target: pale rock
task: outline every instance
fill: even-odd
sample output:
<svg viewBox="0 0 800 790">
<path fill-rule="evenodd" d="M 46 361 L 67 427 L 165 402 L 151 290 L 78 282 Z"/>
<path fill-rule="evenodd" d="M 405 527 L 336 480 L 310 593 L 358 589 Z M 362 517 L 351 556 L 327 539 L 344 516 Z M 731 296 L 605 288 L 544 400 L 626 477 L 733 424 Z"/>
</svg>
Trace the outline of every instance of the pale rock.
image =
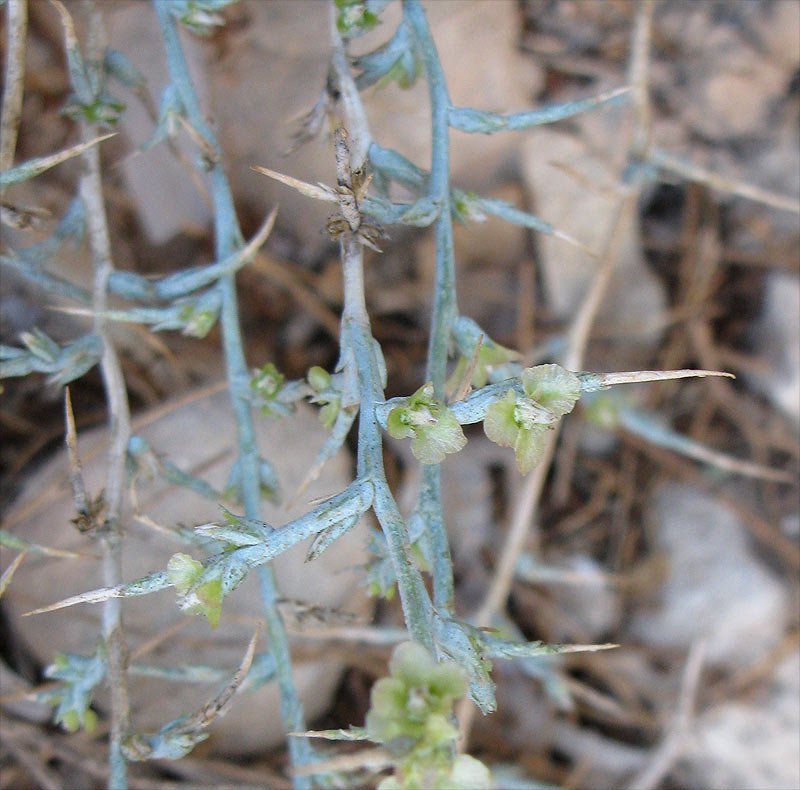
<svg viewBox="0 0 800 790">
<path fill-rule="evenodd" d="M 185 227 L 208 225 L 212 218 L 211 204 L 198 191 L 188 171 L 163 142 L 144 151 L 137 149 L 153 135 L 154 124 L 141 102 L 128 93 L 125 97 L 127 105 L 120 124 L 120 131 L 127 137 L 131 147 L 131 153 L 122 159 L 120 166 L 128 190 L 136 205 L 138 216 L 149 239 L 156 244 L 164 243 Z M 106 16 L 111 46 L 124 53 L 145 78 L 157 109 L 167 76 L 162 37 L 156 16 L 150 4 L 134 3 L 117 6 L 111 5 Z M 202 105 L 207 105 L 206 90 L 208 72 L 203 59 L 203 47 L 194 36 L 183 36 L 182 40 L 188 65 Z M 182 130 L 176 139 L 187 162 L 193 162 L 197 148 Z"/>
<path fill-rule="evenodd" d="M 651 611 L 641 607 L 634 615 L 629 630 L 630 637 L 657 647 L 687 648 L 698 638 L 704 638 L 708 661 L 735 667 L 749 666 L 777 645 L 784 633 L 789 604 L 783 584 L 749 550 L 746 527 L 735 513 L 707 494 L 685 484 L 669 483 L 658 489 L 651 502 L 657 548 L 666 555 L 668 571 L 660 592 L 658 606 Z"/>
<path fill-rule="evenodd" d="M 572 555 L 549 561 L 566 572 L 564 580 L 554 580 L 548 584 L 548 591 L 557 609 L 565 615 L 563 624 L 557 624 L 557 628 L 563 629 L 563 634 L 556 634 L 554 638 L 558 641 L 580 638 L 592 641 L 607 637 L 618 625 L 622 610 L 619 594 L 609 583 L 603 568 L 596 560 L 586 555 Z M 580 630 L 580 636 L 574 632 L 576 625 Z"/>
<path fill-rule="evenodd" d="M 686 102 L 683 115 L 688 125 L 704 136 L 714 140 L 757 134 L 762 128 L 773 106 L 785 92 L 788 78 L 785 69 L 751 47 L 744 45 L 740 36 L 729 28 L 717 27 L 710 32 L 701 49 L 693 53 L 694 67 L 690 71 L 690 85 L 682 95 Z"/>
<path fill-rule="evenodd" d="M 102 605 L 86 605 L 21 619 L 22 612 L 104 585 L 99 559 L 56 559 L 27 556 L 2 600 L 11 627 L 37 660 L 47 665 L 57 651 L 92 653 L 99 631 Z M 234 456 L 235 431 L 227 392 L 201 392 L 145 414 L 134 421 L 134 430 L 183 470 L 196 473 L 218 488 L 224 486 Z M 281 597 L 366 616 L 372 607 L 361 588 L 357 567 L 365 561 L 365 531 L 359 526 L 336 541 L 319 559 L 304 564 L 308 541 L 287 551 L 273 562 Z M 220 625 L 213 631 L 199 615 L 139 661 L 168 666 L 195 662 L 235 671 L 258 621 L 263 618 L 255 572 L 223 602 Z M 75 515 L 67 479 L 68 465 L 63 451 L 35 472 L 6 516 L 4 527 L 32 542 L 97 555 L 101 547 L 91 536 L 79 534 L 69 520 Z M 288 499 L 299 484 L 325 437 L 314 411 L 301 403 L 296 414 L 283 420 L 255 419 L 260 453 L 274 463 Z M 228 754 L 253 753 L 283 741 L 276 685 L 271 683 L 254 692 L 237 696 L 229 713 L 212 726 L 212 747 Z M 196 711 L 219 690 L 219 685 L 193 685 L 131 676 L 133 720 L 138 731 L 152 731 L 182 713 Z M 164 527 L 190 526 L 220 519 L 219 506 L 189 490 L 153 478 L 136 484 L 140 511 Z M 124 580 L 132 580 L 164 567 L 174 552 L 202 554 L 131 518 L 124 543 Z M 183 619 L 172 589 L 127 600 L 124 604 L 125 628 L 131 650 Z M 294 675 L 309 721 L 326 710 L 341 676 L 344 664 L 335 660 L 296 662 Z M 311 500 L 341 491 L 352 479 L 349 458 L 341 451 L 325 468 L 320 478 L 292 508 L 263 503 L 262 518 L 276 527 L 307 511 Z M 106 433 L 101 428 L 81 435 L 78 443 L 88 490 L 95 496 L 102 488 L 106 466 Z M 106 706 L 106 692 L 99 690 L 99 705 Z M 3 565 L 11 561 L 11 552 L 3 550 Z M 257 649 L 265 650 L 263 637 Z"/>
<path fill-rule="evenodd" d="M 764 7 L 762 12 L 754 14 L 752 20 L 763 43 L 769 58 L 783 66 L 786 70 L 788 79 L 797 68 L 800 61 L 800 4 L 793 2 L 774 2 Z"/>
<path fill-rule="evenodd" d="M 529 132 L 521 150 L 521 172 L 526 185 L 535 197 L 535 213 L 558 229 L 569 234 L 595 252 L 603 250 L 620 198 L 615 189 L 616 177 L 613 165 L 601 153 L 612 139 L 609 132 L 603 141 L 580 136 L 561 130 L 542 127 Z M 598 320 L 611 322 L 622 331 L 627 330 L 639 340 L 651 341 L 658 337 L 659 330 L 642 331 L 643 323 L 664 311 L 665 299 L 662 286 L 644 262 L 637 217 L 632 217 L 618 226 L 614 271 L 598 315 Z M 562 319 L 573 317 L 589 288 L 599 263 L 579 248 L 551 235 L 536 234 L 546 295 L 553 314 Z M 610 129 L 613 122 L 593 120 L 592 129 Z"/>
<path fill-rule="evenodd" d="M 788 536 L 796 539 L 800 538 L 800 511 L 799 511 L 785 515 L 781 522 L 781 528 L 784 534 Z"/>
<path fill-rule="evenodd" d="M 458 304 L 462 313 L 471 317 L 490 332 L 513 332 L 519 284 L 518 265 L 526 256 L 527 229 L 488 214 L 483 221 L 473 220 L 464 225 L 453 223 L 453 246 L 457 277 Z M 434 291 L 436 254 L 433 233 L 429 231 L 421 235 L 414 245 L 414 252 L 420 275 L 423 298 L 430 300 Z M 502 184 L 485 192 L 486 196 L 507 202 L 521 209 L 525 209 L 522 191 L 516 184 Z"/>
<path fill-rule="evenodd" d="M 771 369 L 768 373 L 747 373 L 748 381 L 771 400 L 774 405 L 800 425 L 800 278 L 793 272 L 773 271 L 767 274 L 763 313 L 753 333 L 753 337 L 759 357 L 767 362 Z"/>
<path fill-rule="evenodd" d="M 689 741 L 690 747 L 680 771 L 679 785 L 712 790 L 727 790 L 734 787 L 764 790 L 783 790 L 800 786 L 800 654 L 796 652 L 780 662 L 767 692 L 753 700 L 727 702 L 702 713 L 694 723 Z"/>
</svg>

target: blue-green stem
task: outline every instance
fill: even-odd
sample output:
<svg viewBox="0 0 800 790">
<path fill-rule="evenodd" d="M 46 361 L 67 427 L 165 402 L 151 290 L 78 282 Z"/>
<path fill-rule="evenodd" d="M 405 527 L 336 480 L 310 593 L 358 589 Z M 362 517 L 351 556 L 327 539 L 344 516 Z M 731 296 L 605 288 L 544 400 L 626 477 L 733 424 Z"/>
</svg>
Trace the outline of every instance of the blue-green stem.
<svg viewBox="0 0 800 790">
<path fill-rule="evenodd" d="M 365 298 L 363 272 L 363 248 L 353 237 L 348 234 L 341 241 L 344 293 L 341 339 L 343 365 L 355 364 L 360 402 L 357 473 L 360 480 L 371 479 L 373 486 L 373 508 L 385 535 L 398 582 L 398 588 L 407 625 L 412 637 L 435 653 L 432 626 L 432 606 L 420 573 L 409 557 L 410 542 L 407 525 L 386 481 L 382 452 L 382 432 L 375 413 L 376 404 L 385 401 L 381 372 L 382 365 L 376 356 L 380 351 L 371 333 Z M 371 137 L 359 95 L 345 56 L 344 46 L 334 21 L 335 10 L 331 2 L 331 20 L 332 62 L 343 98 L 345 120 L 350 138 L 350 168 L 356 169 L 360 167 L 370 145 Z"/>
<path fill-rule="evenodd" d="M 436 397 L 443 400 L 445 396 L 447 354 L 452 324 L 457 314 L 449 178 L 449 138 L 448 113 L 450 102 L 444 75 L 425 15 L 417 0 L 403 0 L 403 17 L 411 28 L 419 46 L 429 91 L 431 108 L 432 154 L 430 174 L 428 181 L 428 196 L 439 203 L 439 214 L 434 224 L 435 254 L 436 259 L 433 310 L 427 362 L 427 378 L 433 382 Z M 441 487 L 439 465 L 424 466 L 417 508 L 421 515 L 427 514 L 429 519 L 427 523 L 433 558 L 434 604 L 445 611 L 452 611 L 454 588 L 451 557 L 441 507 Z"/>
<path fill-rule="evenodd" d="M 374 493 L 373 507 L 386 537 L 398 582 L 398 588 L 408 629 L 412 637 L 433 652 L 432 617 L 431 603 L 419 572 L 410 559 L 408 529 L 386 481 L 382 453 L 382 433 L 375 414 L 375 404 L 384 401 L 375 341 L 371 334 L 364 296 L 362 247 L 354 238 L 348 235 L 342 240 L 342 257 L 344 288 L 344 303 L 341 338 L 344 351 L 356 365 L 360 396 L 358 447 L 358 475 L 360 479 L 372 479 Z"/>
<path fill-rule="evenodd" d="M 212 147 L 217 157 L 211 168 L 211 191 L 214 210 L 216 258 L 222 260 L 242 246 L 243 240 L 234 209 L 230 188 L 221 163 L 221 150 L 202 113 L 188 70 L 168 1 L 156 0 L 155 7 L 160 21 L 171 80 L 178 90 L 186 110 L 187 119 Z M 258 471 L 259 461 L 249 402 L 239 394 L 241 382 L 248 377 L 239 324 L 234 274 L 226 274 L 218 281 L 222 294 L 221 325 L 227 376 L 237 428 L 237 435 L 242 478 L 241 483 L 244 508 L 248 518 L 259 518 L 260 496 Z M 273 572 L 268 565 L 258 568 L 260 589 L 264 608 L 270 651 L 274 659 L 281 700 L 281 713 L 285 730 L 297 732 L 306 730 L 303 712 L 292 677 L 288 642 L 284 626 L 276 607 L 277 591 Z M 289 737 L 289 752 L 293 765 L 298 766 L 312 761 L 313 753 L 306 739 Z M 294 776 L 294 787 L 300 790 L 311 787 L 311 777 Z"/>
</svg>

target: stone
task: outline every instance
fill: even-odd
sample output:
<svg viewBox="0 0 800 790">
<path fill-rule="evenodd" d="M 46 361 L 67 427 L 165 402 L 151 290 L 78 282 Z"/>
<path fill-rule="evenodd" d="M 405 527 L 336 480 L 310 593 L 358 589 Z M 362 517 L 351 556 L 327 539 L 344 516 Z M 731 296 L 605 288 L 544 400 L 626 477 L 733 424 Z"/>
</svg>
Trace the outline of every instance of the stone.
<svg viewBox="0 0 800 790">
<path fill-rule="evenodd" d="M 781 790 L 800 786 L 800 657 L 800 653 L 795 652 L 780 662 L 767 689 L 754 700 L 726 702 L 703 712 L 694 723 L 689 741 L 690 747 L 681 767 L 679 786 L 725 790 L 733 787 Z"/>
<path fill-rule="evenodd" d="M 602 566 L 592 556 L 575 554 L 550 559 L 548 564 L 565 570 L 565 577 L 562 581 L 554 580 L 548 584 L 548 591 L 557 610 L 564 615 L 563 620 L 555 623 L 556 632 L 551 638 L 555 641 L 583 640 L 594 641 L 605 639 L 617 628 L 622 612 L 622 603 L 618 592 L 609 582 Z M 572 579 L 571 575 L 578 575 L 580 579 Z"/>
<path fill-rule="evenodd" d="M 616 177 L 609 157 L 599 154 L 612 144 L 612 120 L 604 123 L 594 119 L 591 128 L 597 131 L 604 129 L 603 139 L 575 134 L 559 129 L 540 127 L 528 133 L 521 151 L 521 173 L 525 184 L 534 196 L 535 213 L 597 253 L 603 249 L 619 200 L 614 186 Z M 633 217 L 619 226 L 614 272 L 598 314 L 598 321 L 610 321 L 617 325 L 635 327 L 637 340 L 651 341 L 659 335 L 657 330 L 641 332 L 641 324 L 665 309 L 664 289 L 644 261 L 637 218 Z M 587 291 L 599 263 L 581 249 L 551 235 L 537 234 L 536 239 L 547 299 L 554 317 L 568 319 L 574 315 Z"/>
<path fill-rule="evenodd" d="M 57 651 L 92 653 L 100 627 L 101 605 L 82 605 L 69 609 L 21 619 L 22 612 L 104 585 L 99 559 L 55 559 L 31 555 L 25 559 L 5 594 L 3 604 L 12 629 L 42 664 L 49 663 Z M 202 391 L 151 411 L 134 420 L 134 430 L 181 469 L 198 474 L 218 488 L 224 486 L 234 456 L 235 429 L 226 391 Z M 338 539 L 321 557 L 308 564 L 304 562 L 308 541 L 287 551 L 273 562 L 281 597 L 362 616 L 372 611 L 357 569 L 365 560 L 366 532 L 359 526 Z M 189 623 L 138 661 L 168 666 L 184 663 L 206 664 L 235 671 L 262 614 L 257 581 L 254 573 L 223 602 L 220 626 L 212 631 L 203 617 L 189 617 Z M 3 526 L 31 542 L 97 556 L 101 548 L 90 536 L 80 534 L 70 522 L 74 511 L 67 478 L 68 464 L 62 451 L 35 472 L 8 513 Z M 273 461 L 287 497 L 291 497 L 325 437 L 314 411 L 301 403 L 295 415 L 279 420 L 255 418 L 261 455 Z M 270 683 L 254 692 L 237 696 L 230 712 L 211 727 L 212 747 L 227 754 L 253 753 L 283 741 L 276 684 Z M 132 676 L 133 721 L 138 731 L 152 731 L 179 715 L 197 710 L 218 691 L 219 685 L 192 685 Z M 190 526 L 220 519 L 220 508 L 212 501 L 156 478 L 137 483 L 139 510 L 167 530 L 179 524 Z M 124 546 L 124 580 L 131 580 L 165 567 L 170 556 L 178 551 L 201 557 L 201 553 L 130 517 Z M 183 619 L 173 589 L 127 600 L 123 605 L 126 632 L 131 650 Z M 294 675 L 310 721 L 327 709 L 345 666 L 336 660 L 297 662 Z M 349 455 L 341 450 L 299 502 L 289 508 L 264 502 L 262 518 L 276 527 L 307 511 L 310 501 L 341 491 L 352 479 Z M 106 463 L 106 430 L 96 429 L 79 436 L 79 448 L 88 490 L 95 496 L 102 488 Z M 3 550 L 3 565 L 10 563 L 11 553 Z M 99 694 L 99 704 L 105 706 L 105 693 Z M 257 649 L 265 650 L 263 638 Z"/>
<path fill-rule="evenodd" d="M 186 227 L 203 227 L 212 221 L 211 205 L 197 189 L 189 172 L 163 142 L 144 151 L 136 150 L 153 135 L 154 123 L 139 100 L 126 93 L 126 110 L 121 119 L 120 130 L 128 140 L 132 151 L 120 161 L 120 168 L 147 237 L 155 244 L 164 243 Z M 111 46 L 124 53 L 144 76 L 157 108 L 167 77 L 161 32 L 153 9 L 145 4 L 136 3 L 114 7 L 106 16 Z M 184 36 L 182 40 L 188 65 L 201 101 L 206 103 L 207 70 L 204 65 L 202 44 L 193 36 Z M 197 150 L 183 131 L 177 137 L 179 148 L 188 163 L 192 162 Z"/>
<path fill-rule="evenodd" d="M 698 638 L 704 638 L 708 662 L 733 667 L 749 666 L 777 646 L 784 633 L 789 606 L 786 592 L 781 582 L 749 549 L 745 527 L 737 514 L 707 494 L 687 484 L 669 483 L 657 490 L 650 504 L 657 546 L 666 556 L 668 570 L 659 594 L 658 608 L 649 612 L 644 606 L 635 612 L 629 627 L 629 637 L 660 648 L 687 648 Z"/>
<path fill-rule="evenodd" d="M 771 369 L 765 374 L 752 372 L 746 374 L 748 381 L 759 391 L 766 395 L 773 404 L 800 425 L 800 319 L 800 278 L 794 273 L 775 270 L 767 273 L 763 313 L 752 334 L 759 358 L 765 360 Z"/>
</svg>

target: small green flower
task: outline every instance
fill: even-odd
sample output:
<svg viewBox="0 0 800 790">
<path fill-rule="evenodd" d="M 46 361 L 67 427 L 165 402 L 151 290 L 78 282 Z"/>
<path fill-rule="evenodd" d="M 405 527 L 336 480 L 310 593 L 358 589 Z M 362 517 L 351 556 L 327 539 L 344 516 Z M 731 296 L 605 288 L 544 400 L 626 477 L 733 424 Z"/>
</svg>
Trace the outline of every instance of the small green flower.
<svg viewBox="0 0 800 790">
<path fill-rule="evenodd" d="M 185 305 L 181 310 L 178 317 L 183 324 L 182 334 L 188 336 L 201 338 L 205 337 L 213 326 L 217 319 L 219 314 L 219 307 L 213 308 L 199 308 L 195 303 L 190 303 Z"/>
<path fill-rule="evenodd" d="M 210 627 L 214 628 L 218 625 L 221 611 L 221 578 L 214 578 L 194 588 L 195 583 L 203 571 L 203 565 L 186 554 L 176 553 L 169 560 L 167 570 L 169 580 L 179 593 L 179 603 L 182 609 L 189 614 L 204 614 Z"/>
<path fill-rule="evenodd" d="M 483 763 L 469 755 L 461 754 L 455 760 L 449 779 L 448 787 L 455 788 L 459 790 L 489 790 L 491 786 L 491 776 L 489 770 Z"/>
<path fill-rule="evenodd" d="M 330 386 L 331 379 L 330 375 L 325 369 L 320 366 L 312 366 L 309 370 L 307 376 L 308 383 L 316 393 L 320 392 Z"/>
<path fill-rule="evenodd" d="M 581 383 L 579 378 L 573 373 L 556 364 L 547 364 L 525 369 L 521 376 L 524 391 L 529 397 L 541 406 L 551 411 L 559 417 L 572 411 L 581 394 Z"/>
<path fill-rule="evenodd" d="M 398 86 L 403 89 L 408 89 L 412 87 L 418 78 L 422 71 L 422 63 L 414 49 L 410 48 L 405 51 L 401 55 L 389 69 L 377 85 L 383 87 L 393 81 L 397 82 Z"/>
<path fill-rule="evenodd" d="M 286 413 L 286 405 L 276 402 L 284 382 L 284 377 L 272 362 L 264 364 L 261 368 L 253 370 L 249 388 L 253 391 L 253 404 L 260 408 L 263 415 Z"/>
<path fill-rule="evenodd" d="M 580 380 L 572 373 L 557 365 L 549 364 L 526 369 L 522 372 L 521 379 L 525 396 L 518 396 L 512 388 L 507 391 L 505 397 L 489 406 L 484 421 L 484 430 L 488 438 L 500 445 L 514 448 L 517 465 L 521 473 L 525 474 L 532 470 L 541 459 L 545 446 L 546 431 L 565 414 L 571 412 L 581 393 Z"/>
<path fill-rule="evenodd" d="M 217 12 L 236 0 L 172 0 L 171 13 L 192 32 L 203 37 L 208 37 L 219 27 L 225 25 L 225 17 Z"/>
<path fill-rule="evenodd" d="M 367 9 L 364 0 L 334 0 L 337 10 L 336 23 L 338 32 L 346 37 L 355 36 L 372 29 L 378 24 L 378 17 Z"/>
<path fill-rule="evenodd" d="M 60 113 L 75 120 L 84 120 L 92 124 L 96 124 L 103 127 L 110 128 L 117 124 L 126 107 L 125 103 L 107 94 L 103 93 L 93 97 L 92 102 L 82 102 L 75 93 L 70 97 Z"/>
<path fill-rule="evenodd" d="M 484 386 L 488 380 L 488 374 L 491 367 L 501 365 L 519 358 L 519 353 L 494 342 L 489 339 L 482 342 L 470 382 L 472 387 L 477 389 Z M 471 359 L 461 353 L 455 368 L 448 381 L 448 389 L 453 390 L 460 384 L 469 366 Z"/>
<path fill-rule="evenodd" d="M 416 459 L 425 464 L 439 464 L 447 454 L 457 452 L 465 446 L 466 439 L 458 421 L 449 409 L 434 397 L 433 383 L 428 382 L 408 398 L 407 405 L 391 409 L 387 419 L 387 432 L 396 439 L 411 438 L 411 450 Z"/>
</svg>

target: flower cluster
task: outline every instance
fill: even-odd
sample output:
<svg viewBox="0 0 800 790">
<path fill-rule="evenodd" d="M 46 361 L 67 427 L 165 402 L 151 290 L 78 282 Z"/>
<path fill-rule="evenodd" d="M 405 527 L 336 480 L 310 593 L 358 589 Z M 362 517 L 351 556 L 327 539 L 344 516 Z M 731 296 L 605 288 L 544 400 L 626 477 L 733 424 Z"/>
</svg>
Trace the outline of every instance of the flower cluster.
<svg viewBox="0 0 800 790">
<path fill-rule="evenodd" d="M 443 403 L 435 398 L 433 384 L 429 381 L 407 399 L 407 405 L 396 407 L 390 411 L 387 420 L 387 432 L 396 439 L 411 438 L 411 449 L 416 459 L 425 464 L 439 464 L 447 454 L 460 451 L 466 445 L 466 438 L 457 419 Z"/>
<path fill-rule="evenodd" d="M 426 649 L 417 643 L 407 641 L 396 648 L 390 662 L 390 676 L 377 681 L 371 690 L 371 706 L 366 719 L 365 733 L 371 740 L 384 744 L 397 758 L 394 775 L 386 778 L 379 785 L 379 790 L 409 790 L 413 788 L 490 788 L 489 770 L 477 760 L 466 755 L 454 756 L 452 748 L 459 732 L 452 720 L 453 703 L 466 692 L 465 670 L 452 662 L 436 663 Z"/>
<path fill-rule="evenodd" d="M 314 393 L 310 401 L 322 405 L 319 414 L 320 421 L 326 429 L 331 429 L 336 419 L 340 405 L 340 393 L 331 387 L 331 376 L 325 369 L 319 366 L 312 366 L 309 370 L 307 376 L 308 383 Z"/>
<path fill-rule="evenodd" d="M 571 412 L 581 393 L 581 383 L 576 375 L 555 364 L 548 364 L 526 369 L 522 372 L 521 379 L 524 395 L 516 393 L 512 388 L 507 391 L 505 397 L 489 406 L 484 421 L 484 430 L 488 438 L 500 445 L 514 448 L 518 469 L 524 474 L 534 468 L 544 453 L 546 431 L 564 415 Z"/>
</svg>

